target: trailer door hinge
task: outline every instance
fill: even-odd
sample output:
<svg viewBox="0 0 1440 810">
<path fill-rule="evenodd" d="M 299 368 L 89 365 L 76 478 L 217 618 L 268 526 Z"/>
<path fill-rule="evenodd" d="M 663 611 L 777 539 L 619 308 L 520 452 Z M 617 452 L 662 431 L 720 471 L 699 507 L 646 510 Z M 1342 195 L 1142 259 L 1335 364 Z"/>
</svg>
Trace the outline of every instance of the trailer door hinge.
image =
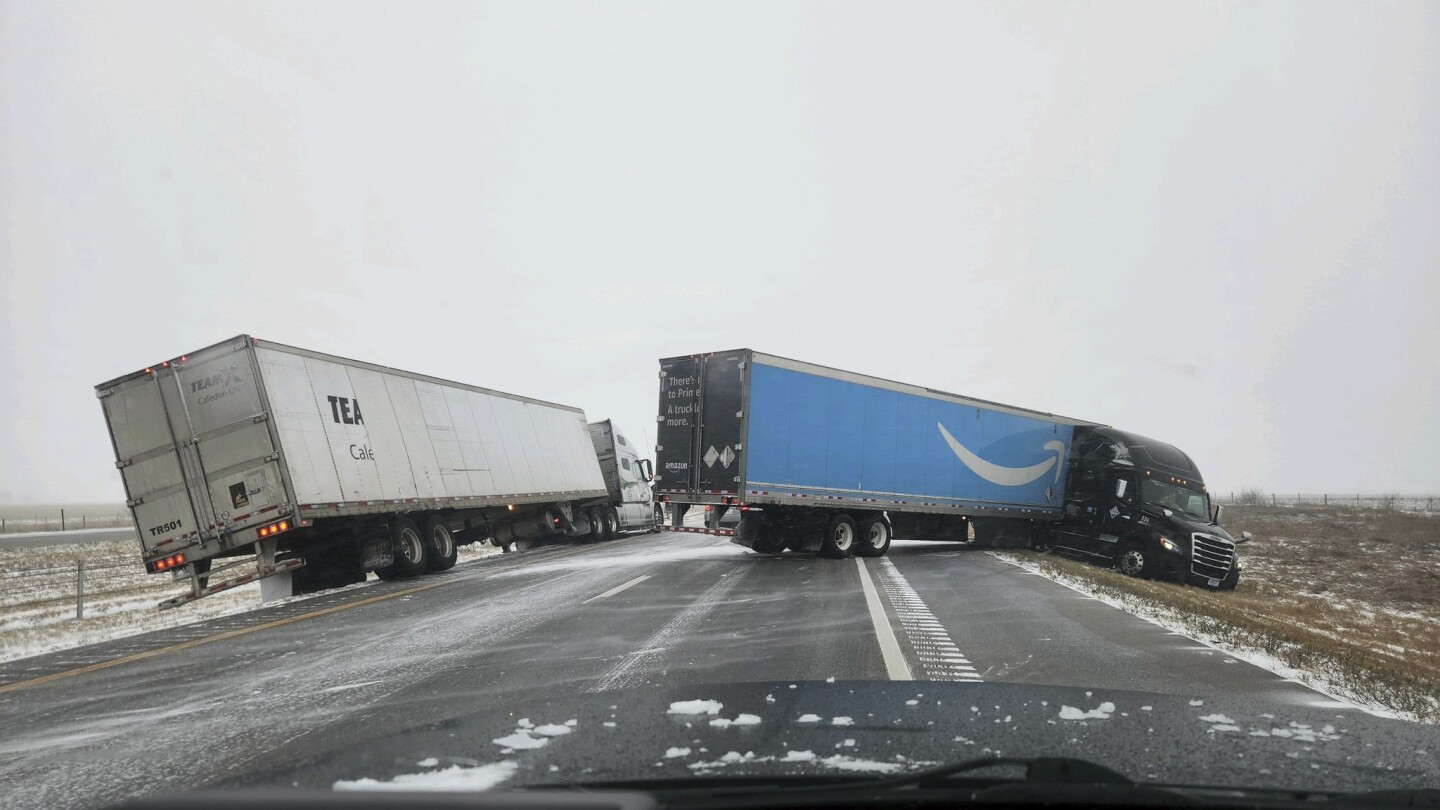
<svg viewBox="0 0 1440 810">
<path fill-rule="evenodd" d="M 137 497 L 127 501 L 126 504 L 127 508 L 133 508 L 144 503 L 144 497 Z"/>
<path fill-rule="evenodd" d="M 98 390 L 97 388 L 96 395 L 98 399 L 102 399 L 106 398 L 110 396 L 115 392 L 115 388 L 106 388 L 108 389 Z"/>
<path fill-rule="evenodd" d="M 659 377 L 663 379 L 666 375 L 666 371 L 662 368 L 659 372 Z"/>
<path fill-rule="evenodd" d="M 115 462 L 116 469 L 123 469 L 129 466 L 133 463 L 132 459 L 127 458 Z"/>
<path fill-rule="evenodd" d="M 743 416 L 743 411 L 737 411 L 736 414 L 736 418 L 742 418 Z"/>
<path fill-rule="evenodd" d="M 262 458 L 262 462 L 271 462 L 278 461 L 279 457 L 279 453 L 271 453 Z"/>
<path fill-rule="evenodd" d="M 746 366 L 746 362 L 744 361 L 740 361 L 737 366 L 738 369 L 744 369 Z"/>
<path fill-rule="evenodd" d="M 262 412 L 252 417 L 252 423 L 260 423 L 268 420 L 269 417 L 267 413 Z"/>
<path fill-rule="evenodd" d="M 657 415 L 657 422 L 663 422 L 664 420 L 664 416 L 662 415 Z"/>
</svg>

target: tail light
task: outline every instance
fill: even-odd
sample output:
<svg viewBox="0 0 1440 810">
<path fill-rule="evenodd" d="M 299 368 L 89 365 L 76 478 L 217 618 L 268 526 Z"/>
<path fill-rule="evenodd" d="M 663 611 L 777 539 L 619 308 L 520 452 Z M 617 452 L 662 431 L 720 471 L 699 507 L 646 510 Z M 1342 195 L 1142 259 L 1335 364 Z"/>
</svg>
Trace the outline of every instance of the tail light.
<svg viewBox="0 0 1440 810">
<path fill-rule="evenodd" d="M 283 520 L 260 527 L 258 531 L 258 537 L 262 538 L 266 538 L 288 530 L 293 526 L 288 520 Z"/>
<path fill-rule="evenodd" d="M 155 573 L 173 569 L 186 564 L 186 556 L 182 553 L 177 553 L 161 559 L 153 561 L 149 564 L 150 572 Z"/>
</svg>

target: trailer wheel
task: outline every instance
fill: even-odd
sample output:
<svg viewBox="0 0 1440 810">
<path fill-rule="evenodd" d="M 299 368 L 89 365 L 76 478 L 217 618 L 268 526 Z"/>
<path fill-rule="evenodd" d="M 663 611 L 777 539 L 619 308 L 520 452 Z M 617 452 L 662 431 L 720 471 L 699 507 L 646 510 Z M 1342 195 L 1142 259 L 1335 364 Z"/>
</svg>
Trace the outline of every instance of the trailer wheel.
<svg viewBox="0 0 1440 810">
<path fill-rule="evenodd" d="M 663 506 L 658 503 L 654 505 L 654 525 L 651 530 L 653 532 L 658 532 L 662 530 L 665 524 L 665 516 Z"/>
<path fill-rule="evenodd" d="M 447 571 L 456 564 L 458 553 L 454 538 L 445 522 L 438 516 L 431 516 L 425 525 L 424 538 L 426 542 L 427 569 L 432 572 Z"/>
<path fill-rule="evenodd" d="M 859 534 L 859 540 L 854 549 L 854 555 L 861 557 L 881 557 L 887 552 L 891 542 L 892 534 L 891 526 L 884 517 L 877 516 L 863 521 Z"/>
<path fill-rule="evenodd" d="M 843 559 L 851 554 L 855 546 L 858 533 L 856 522 L 850 515 L 841 513 L 832 518 L 827 529 L 819 551 L 820 556 L 832 559 Z"/>
<path fill-rule="evenodd" d="M 392 524 L 392 534 L 395 560 L 386 572 L 391 576 L 384 578 L 406 578 L 419 575 L 426 570 L 429 555 L 427 545 L 420 530 L 414 522 L 408 518 L 401 517 Z"/>
</svg>

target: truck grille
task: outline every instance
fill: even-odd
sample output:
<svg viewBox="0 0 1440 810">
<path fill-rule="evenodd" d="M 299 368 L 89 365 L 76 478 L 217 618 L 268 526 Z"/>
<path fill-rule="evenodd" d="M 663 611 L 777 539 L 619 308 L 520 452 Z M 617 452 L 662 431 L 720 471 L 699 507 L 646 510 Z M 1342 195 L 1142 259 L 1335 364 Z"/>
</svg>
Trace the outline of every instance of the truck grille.
<svg viewBox="0 0 1440 810">
<path fill-rule="evenodd" d="M 1233 542 L 1213 535 L 1198 533 L 1193 533 L 1192 538 L 1192 574 L 1208 578 L 1222 579 L 1229 574 L 1235 559 L 1235 548 Z"/>
</svg>

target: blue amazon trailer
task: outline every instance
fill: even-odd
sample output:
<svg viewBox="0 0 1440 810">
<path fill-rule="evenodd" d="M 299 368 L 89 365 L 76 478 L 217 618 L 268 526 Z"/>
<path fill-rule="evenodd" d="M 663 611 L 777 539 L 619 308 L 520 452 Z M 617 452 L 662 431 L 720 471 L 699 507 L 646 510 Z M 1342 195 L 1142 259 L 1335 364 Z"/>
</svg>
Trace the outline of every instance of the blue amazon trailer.
<svg viewBox="0 0 1440 810">
<path fill-rule="evenodd" d="M 680 530 L 684 513 L 694 503 L 711 506 L 705 532 L 728 535 L 755 551 L 816 550 L 828 557 L 883 555 L 892 537 L 962 541 L 976 532 L 1028 536 L 1035 521 L 1058 521 L 1064 516 L 1069 455 L 1076 429 L 1091 423 L 741 349 L 661 360 L 657 444 L 657 495 L 671 504 L 671 525 Z M 742 513 L 735 530 L 718 529 L 720 515 L 734 508 Z"/>
</svg>

